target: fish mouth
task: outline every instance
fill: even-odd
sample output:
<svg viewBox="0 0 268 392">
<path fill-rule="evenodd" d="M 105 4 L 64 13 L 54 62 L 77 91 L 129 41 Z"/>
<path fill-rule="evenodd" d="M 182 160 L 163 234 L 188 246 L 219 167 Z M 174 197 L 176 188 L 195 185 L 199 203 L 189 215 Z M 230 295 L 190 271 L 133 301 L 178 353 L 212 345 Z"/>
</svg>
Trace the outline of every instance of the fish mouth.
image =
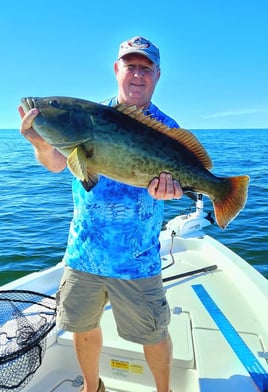
<svg viewBox="0 0 268 392">
<path fill-rule="evenodd" d="M 28 111 L 32 109 L 37 107 L 36 104 L 36 100 L 34 98 L 30 97 L 25 97 L 27 98 L 22 98 L 21 101 L 23 109 L 27 112 Z"/>
</svg>

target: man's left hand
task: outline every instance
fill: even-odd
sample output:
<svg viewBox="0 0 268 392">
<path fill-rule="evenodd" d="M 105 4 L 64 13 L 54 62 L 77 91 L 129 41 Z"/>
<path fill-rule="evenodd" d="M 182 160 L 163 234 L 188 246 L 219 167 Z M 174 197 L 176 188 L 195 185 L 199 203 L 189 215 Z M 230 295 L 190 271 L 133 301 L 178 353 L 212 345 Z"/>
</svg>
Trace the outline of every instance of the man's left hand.
<svg viewBox="0 0 268 392">
<path fill-rule="evenodd" d="M 161 173 L 159 177 L 160 178 L 155 178 L 149 183 L 148 187 L 148 191 L 151 196 L 156 199 L 161 200 L 170 200 L 174 198 L 178 199 L 182 197 L 183 196 L 183 192 L 181 187 L 178 181 L 173 179 L 172 175 L 168 173 Z"/>
</svg>

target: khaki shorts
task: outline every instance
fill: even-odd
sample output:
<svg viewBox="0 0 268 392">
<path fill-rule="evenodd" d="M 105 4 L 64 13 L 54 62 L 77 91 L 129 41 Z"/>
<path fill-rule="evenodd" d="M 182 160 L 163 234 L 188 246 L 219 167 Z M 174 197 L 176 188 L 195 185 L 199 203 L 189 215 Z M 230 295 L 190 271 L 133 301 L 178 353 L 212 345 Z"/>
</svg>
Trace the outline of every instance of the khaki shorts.
<svg viewBox="0 0 268 392">
<path fill-rule="evenodd" d="M 110 301 L 118 332 L 121 337 L 127 340 L 142 344 L 154 344 L 159 342 L 165 338 L 168 332 L 167 327 L 170 321 L 170 311 L 162 284 L 162 280 L 161 275 L 152 277 L 133 280 L 126 280 L 103 277 L 71 269 L 66 267 L 57 296 L 57 325 L 61 328 L 73 332 L 84 332 L 89 331 L 99 326 L 102 315 L 104 311 L 112 311 L 109 307 L 104 308 L 108 301 Z"/>
</svg>

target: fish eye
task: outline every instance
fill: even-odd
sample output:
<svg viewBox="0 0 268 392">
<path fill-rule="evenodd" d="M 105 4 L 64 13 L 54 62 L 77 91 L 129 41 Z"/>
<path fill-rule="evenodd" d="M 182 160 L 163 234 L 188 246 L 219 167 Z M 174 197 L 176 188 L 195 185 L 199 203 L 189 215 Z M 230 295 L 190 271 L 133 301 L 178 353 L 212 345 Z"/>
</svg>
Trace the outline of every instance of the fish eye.
<svg viewBox="0 0 268 392">
<path fill-rule="evenodd" d="M 58 107 L 59 105 L 58 101 L 55 99 L 51 100 L 49 100 L 48 103 L 48 105 L 55 107 Z"/>
</svg>

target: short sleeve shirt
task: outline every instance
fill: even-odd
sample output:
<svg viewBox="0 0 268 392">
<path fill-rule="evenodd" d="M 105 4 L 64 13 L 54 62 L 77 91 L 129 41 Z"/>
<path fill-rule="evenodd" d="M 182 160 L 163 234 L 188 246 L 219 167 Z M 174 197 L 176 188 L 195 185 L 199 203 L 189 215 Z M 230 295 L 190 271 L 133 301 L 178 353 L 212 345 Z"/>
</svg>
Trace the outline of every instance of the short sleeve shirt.
<svg viewBox="0 0 268 392">
<path fill-rule="evenodd" d="M 161 269 L 159 234 L 162 226 L 164 202 L 155 199 L 150 196 L 147 189 L 135 187 L 121 183 L 100 175 L 98 183 L 88 193 L 83 187 L 80 181 L 74 177 L 72 186 L 74 207 L 73 217 L 70 228 L 67 247 L 64 257 L 64 261 L 67 266 L 81 271 L 103 276 L 124 279 L 136 279 L 154 276 L 160 273 Z M 153 117 L 171 127 L 178 127 L 177 123 L 159 110 L 156 106 L 151 103 L 148 111 Z M 102 103 L 114 107 L 117 98 L 113 98 Z"/>
</svg>

